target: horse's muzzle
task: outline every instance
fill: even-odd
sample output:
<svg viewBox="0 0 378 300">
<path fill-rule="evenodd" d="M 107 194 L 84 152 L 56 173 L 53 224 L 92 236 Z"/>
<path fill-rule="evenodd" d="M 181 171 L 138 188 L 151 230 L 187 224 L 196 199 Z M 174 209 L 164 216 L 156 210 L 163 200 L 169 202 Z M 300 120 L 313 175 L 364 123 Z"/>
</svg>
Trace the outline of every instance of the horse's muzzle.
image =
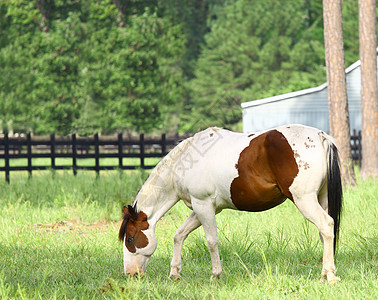
<svg viewBox="0 0 378 300">
<path fill-rule="evenodd" d="M 144 275 L 143 271 L 139 270 L 138 271 L 132 272 L 128 272 L 126 273 L 126 277 L 130 278 L 132 277 L 136 278 L 139 277 L 143 277 Z"/>
</svg>

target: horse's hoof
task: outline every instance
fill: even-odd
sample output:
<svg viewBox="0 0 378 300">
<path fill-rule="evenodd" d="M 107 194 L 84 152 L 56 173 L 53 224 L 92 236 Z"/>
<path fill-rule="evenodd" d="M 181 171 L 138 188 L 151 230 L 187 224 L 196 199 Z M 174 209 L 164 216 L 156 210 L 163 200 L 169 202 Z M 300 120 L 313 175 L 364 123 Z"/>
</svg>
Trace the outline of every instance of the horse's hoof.
<svg viewBox="0 0 378 300">
<path fill-rule="evenodd" d="M 211 280 L 212 281 L 219 280 L 221 276 L 221 274 L 213 275 L 215 274 L 211 275 L 210 281 Z"/>
<path fill-rule="evenodd" d="M 335 275 L 332 279 L 328 280 L 329 284 L 333 285 L 342 280 L 338 277 L 336 276 Z"/>
<path fill-rule="evenodd" d="M 181 276 L 178 274 L 170 274 L 169 276 L 169 280 L 170 279 L 174 281 L 176 281 L 180 280 Z"/>
<path fill-rule="evenodd" d="M 333 275 L 330 275 L 326 276 L 326 275 L 321 277 L 320 282 L 324 282 L 326 281 L 330 284 L 332 285 L 339 281 L 340 281 L 342 280 L 338 277 L 332 274 Z"/>
</svg>

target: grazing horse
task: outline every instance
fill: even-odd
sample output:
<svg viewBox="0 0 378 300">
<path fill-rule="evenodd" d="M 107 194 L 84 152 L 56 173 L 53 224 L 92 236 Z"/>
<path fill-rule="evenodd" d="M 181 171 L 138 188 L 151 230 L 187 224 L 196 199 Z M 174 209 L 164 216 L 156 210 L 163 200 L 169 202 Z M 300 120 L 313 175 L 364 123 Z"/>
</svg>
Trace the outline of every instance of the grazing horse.
<svg viewBox="0 0 378 300">
<path fill-rule="evenodd" d="M 253 212 L 264 211 L 279 205 L 289 198 L 304 216 L 318 228 L 323 247 L 323 266 L 320 279 L 332 282 L 340 280 L 335 274 L 334 254 L 342 204 L 342 188 L 340 174 L 338 153 L 333 139 L 321 130 L 301 125 L 286 125 L 266 131 L 253 134 L 236 133 L 218 128 L 209 128 L 181 142 L 155 167 L 135 198 L 133 206 L 124 207 L 124 217 L 119 233 L 119 239 L 123 242 L 124 268 L 126 275 L 142 274 L 157 246 L 155 231 L 156 224 L 168 210 L 181 199 L 193 212 L 177 231 L 174 237 L 174 246 L 170 277 L 176 279 L 180 277 L 182 245 L 188 234 L 202 225 L 205 233 L 212 264 L 212 279 L 220 277 L 222 271 L 218 248 L 218 239 L 216 221 L 216 214 L 227 208 Z"/>
</svg>

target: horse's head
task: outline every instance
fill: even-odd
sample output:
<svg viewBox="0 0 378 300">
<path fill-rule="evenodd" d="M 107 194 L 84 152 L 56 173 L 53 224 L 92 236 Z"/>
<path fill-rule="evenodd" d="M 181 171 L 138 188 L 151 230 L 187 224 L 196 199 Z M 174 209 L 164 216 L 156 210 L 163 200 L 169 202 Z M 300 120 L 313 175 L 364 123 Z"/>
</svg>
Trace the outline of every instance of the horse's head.
<svg viewBox="0 0 378 300">
<path fill-rule="evenodd" d="M 123 243 L 124 264 L 124 268 L 126 276 L 131 275 L 143 274 L 147 266 L 149 259 L 156 249 L 157 243 L 153 228 L 151 228 L 147 220 L 147 216 L 143 211 L 137 212 L 136 207 L 128 206 L 129 207 L 124 207 L 123 212 L 124 213 L 123 220 L 119 233 L 119 238 Z"/>
</svg>

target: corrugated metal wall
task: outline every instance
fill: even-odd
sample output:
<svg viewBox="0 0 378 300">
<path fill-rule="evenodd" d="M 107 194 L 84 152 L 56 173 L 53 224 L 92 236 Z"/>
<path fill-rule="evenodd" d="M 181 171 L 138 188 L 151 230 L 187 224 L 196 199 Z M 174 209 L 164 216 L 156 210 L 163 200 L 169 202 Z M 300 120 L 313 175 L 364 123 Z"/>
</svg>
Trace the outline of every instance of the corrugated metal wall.
<svg viewBox="0 0 378 300">
<path fill-rule="evenodd" d="M 329 132 L 328 105 L 328 89 L 325 87 L 318 91 L 294 97 L 243 108 L 243 132 L 252 132 L 259 131 L 286 124 L 297 123 L 315 127 L 323 130 Z M 347 77 L 347 86 L 348 102 L 350 117 L 350 125 L 351 131 L 354 129 L 361 130 L 360 84 L 360 66 L 348 72 Z"/>
</svg>

